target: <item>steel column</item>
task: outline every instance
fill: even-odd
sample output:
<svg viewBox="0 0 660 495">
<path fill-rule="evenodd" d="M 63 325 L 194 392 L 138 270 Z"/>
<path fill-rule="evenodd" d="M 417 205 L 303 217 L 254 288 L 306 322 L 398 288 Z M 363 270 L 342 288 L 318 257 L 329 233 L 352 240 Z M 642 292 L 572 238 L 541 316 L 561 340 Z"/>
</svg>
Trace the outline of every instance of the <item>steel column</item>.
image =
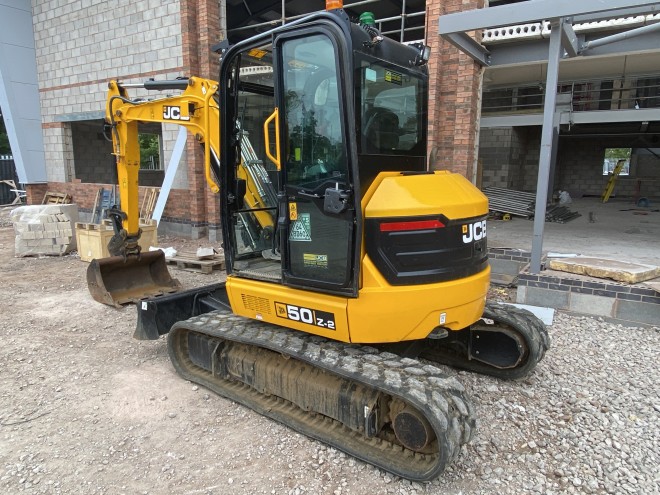
<svg viewBox="0 0 660 495">
<path fill-rule="evenodd" d="M 562 54 L 561 34 L 564 18 L 553 20 L 549 47 L 543 122 L 539 163 L 533 237 L 530 269 L 531 273 L 539 273 L 541 269 L 541 260 L 546 208 L 547 203 L 549 179 L 552 162 L 554 134 L 554 126 L 557 92 L 559 64 Z"/>
</svg>

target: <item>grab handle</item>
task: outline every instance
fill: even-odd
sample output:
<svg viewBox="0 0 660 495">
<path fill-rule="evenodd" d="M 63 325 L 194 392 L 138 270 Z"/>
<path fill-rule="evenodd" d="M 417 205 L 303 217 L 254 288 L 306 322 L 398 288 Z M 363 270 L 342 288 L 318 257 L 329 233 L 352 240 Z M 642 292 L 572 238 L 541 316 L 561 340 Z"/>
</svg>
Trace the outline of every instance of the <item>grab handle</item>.
<svg viewBox="0 0 660 495">
<path fill-rule="evenodd" d="M 275 106 L 274 112 L 264 121 L 264 133 L 265 151 L 268 158 L 275 164 L 278 171 L 281 171 L 280 150 L 280 143 L 279 120 L 279 109 Z M 268 127 L 273 120 L 275 120 L 275 136 L 276 156 L 273 156 L 270 152 L 270 139 Z"/>
</svg>

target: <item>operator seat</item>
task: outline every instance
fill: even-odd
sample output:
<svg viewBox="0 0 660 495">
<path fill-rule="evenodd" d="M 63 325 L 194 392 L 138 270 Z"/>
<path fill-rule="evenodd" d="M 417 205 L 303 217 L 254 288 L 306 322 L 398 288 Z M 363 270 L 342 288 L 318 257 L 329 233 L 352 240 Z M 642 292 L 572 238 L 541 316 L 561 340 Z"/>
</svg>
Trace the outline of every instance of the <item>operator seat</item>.
<svg viewBox="0 0 660 495">
<path fill-rule="evenodd" d="M 379 154 L 388 153 L 398 148 L 400 131 L 398 116 L 393 112 L 385 108 L 379 107 L 374 107 L 365 112 L 363 129 L 364 141 L 364 152 L 367 154 Z"/>
</svg>

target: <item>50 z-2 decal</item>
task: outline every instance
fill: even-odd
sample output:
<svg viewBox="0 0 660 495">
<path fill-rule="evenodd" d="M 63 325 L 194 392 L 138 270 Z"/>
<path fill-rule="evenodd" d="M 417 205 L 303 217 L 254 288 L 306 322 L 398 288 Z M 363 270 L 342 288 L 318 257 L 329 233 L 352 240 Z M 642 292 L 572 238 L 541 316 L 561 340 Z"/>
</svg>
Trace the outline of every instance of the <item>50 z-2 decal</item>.
<svg viewBox="0 0 660 495">
<path fill-rule="evenodd" d="M 320 327 L 332 330 L 336 330 L 334 314 L 328 312 L 277 302 L 275 302 L 276 315 L 279 317 Z"/>
</svg>

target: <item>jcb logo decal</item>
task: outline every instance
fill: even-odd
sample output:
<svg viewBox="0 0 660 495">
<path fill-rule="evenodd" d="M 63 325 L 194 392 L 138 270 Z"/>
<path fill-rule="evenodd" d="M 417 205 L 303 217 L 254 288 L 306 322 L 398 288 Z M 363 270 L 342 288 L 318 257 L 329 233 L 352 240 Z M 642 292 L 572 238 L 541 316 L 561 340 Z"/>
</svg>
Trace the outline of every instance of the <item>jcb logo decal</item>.
<svg viewBox="0 0 660 495">
<path fill-rule="evenodd" d="M 163 118 L 169 120 L 190 120 L 190 117 L 181 114 L 181 110 L 179 106 L 163 106 Z"/>
<path fill-rule="evenodd" d="M 464 243 L 469 243 L 473 241 L 477 241 L 482 239 L 486 237 L 486 220 L 470 224 L 466 224 L 462 226 L 462 232 L 463 234 L 462 239 Z"/>
</svg>

